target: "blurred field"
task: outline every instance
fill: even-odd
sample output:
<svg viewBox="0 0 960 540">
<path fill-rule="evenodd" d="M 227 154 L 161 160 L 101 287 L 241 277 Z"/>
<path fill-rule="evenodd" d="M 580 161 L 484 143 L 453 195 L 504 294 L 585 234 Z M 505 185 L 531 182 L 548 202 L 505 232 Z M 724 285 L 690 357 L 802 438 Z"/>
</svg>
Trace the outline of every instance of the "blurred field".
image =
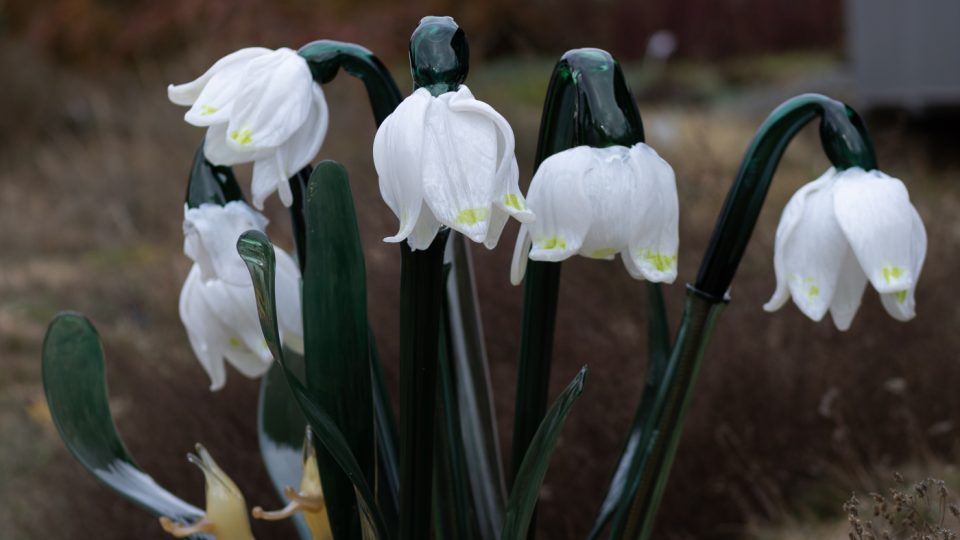
<svg viewBox="0 0 960 540">
<path fill-rule="evenodd" d="M 201 440 L 245 491 L 249 505 L 277 503 L 258 457 L 254 427 L 257 383 L 230 372 L 226 389 L 212 395 L 177 317 L 177 296 L 189 262 L 182 254 L 182 201 L 189 161 L 202 132 L 181 122 L 182 110 L 166 102 L 166 84 L 194 78 L 230 47 L 212 45 L 162 61 L 140 62 L 101 69 L 71 68 L 40 53 L 30 40 L 18 38 L 0 44 L 1 98 L 8 112 L 0 117 L 0 431 L 0 536 L 13 539 L 54 538 L 165 538 L 154 520 L 95 483 L 67 454 L 44 412 L 38 355 L 46 324 L 59 309 L 80 309 L 96 323 L 105 342 L 112 402 L 122 435 L 143 467 L 174 492 L 195 503 L 202 502 L 202 479 L 182 456 Z M 852 490 L 871 490 L 896 467 L 941 471 L 956 460 L 960 422 L 959 305 L 953 274 L 960 265 L 959 137 L 944 123 L 918 123 L 893 115 L 869 119 L 883 170 L 906 181 L 913 201 L 926 222 L 930 248 L 917 296 L 918 318 L 905 325 L 887 317 L 871 288 L 849 333 L 804 319 L 792 305 L 770 316 L 760 307 L 773 291 L 772 244 L 779 212 L 794 190 L 826 169 L 814 128 L 802 133 L 787 152 L 711 345 L 662 509 L 657 538 L 844 538 L 841 506 Z M 756 126 L 778 101 L 802 91 L 824 91 L 848 99 L 836 58 L 830 54 L 779 54 L 713 63 L 682 59 L 657 76 L 636 62 L 625 68 L 638 95 L 649 142 L 676 168 L 681 204 L 680 279 L 666 291 L 672 320 L 677 322 L 684 297 L 683 283 L 693 279 L 725 192 Z M 600 501 L 642 387 L 645 343 L 644 285 L 631 280 L 620 265 L 576 259 L 564 265 L 553 388 L 556 393 L 584 362 L 592 367 L 586 391 L 570 417 L 543 491 L 540 525 L 546 539 L 582 538 Z M 332 116 L 330 133 L 319 157 L 341 160 L 352 174 L 367 262 L 371 318 L 392 385 L 396 384 L 399 252 L 380 240 L 395 231 L 395 219 L 379 198 L 369 150 L 375 129 L 360 84 L 342 75 L 326 88 Z M 516 225 L 510 225 L 496 251 L 474 250 L 503 444 L 509 449 L 522 293 L 507 282 Z M 475 94 L 505 115 L 516 131 L 524 187 L 529 181 L 540 111 L 554 57 L 528 56 L 475 63 L 468 82 Z M 275 198 L 269 201 L 270 234 L 280 245 L 291 246 L 286 215 Z M 255 527 L 259 538 L 285 538 L 293 531 L 274 524 Z M 391 68 L 403 88 L 410 87 L 405 67 L 398 60 Z M 250 169 L 239 169 L 246 185 Z"/>
</svg>

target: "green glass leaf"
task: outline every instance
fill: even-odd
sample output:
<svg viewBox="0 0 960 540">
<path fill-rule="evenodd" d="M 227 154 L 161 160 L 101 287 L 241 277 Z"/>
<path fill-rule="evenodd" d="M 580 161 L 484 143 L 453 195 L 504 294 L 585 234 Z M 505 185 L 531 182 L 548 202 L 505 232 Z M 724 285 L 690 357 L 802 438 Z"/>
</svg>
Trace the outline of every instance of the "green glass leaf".
<svg viewBox="0 0 960 540">
<path fill-rule="evenodd" d="M 572 406 L 582 393 L 587 370 L 585 366 L 558 397 L 544 418 L 533 438 L 519 468 L 506 508 L 506 515 L 501 538 L 505 540 L 521 540 L 527 538 L 539 493 L 560 433 Z"/>
<path fill-rule="evenodd" d="M 618 508 L 630 504 L 631 493 L 626 489 L 630 470 L 638 470 L 638 462 L 642 457 L 640 441 L 651 415 L 655 399 L 661 385 L 670 352 L 670 340 L 668 324 L 666 320 L 664 298 L 659 284 L 648 283 L 649 302 L 648 341 L 648 362 L 643 392 L 632 423 L 627 435 L 626 441 L 606 495 L 594 524 L 588 536 L 588 540 L 599 538 L 603 530 L 610 521 Z"/>
<path fill-rule="evenodd" d="M 258 403 L 258 438 L 262 459 L 279 497 L 284 500 L 283 489 L 287 486 L 299 487 L 303 468 L 302 451 L 307 423 L 286 381 L 283 368 L 275 362 L 262 379 Z M 302 377 L 303 358 L 287 348 L 285 352 L 288 365 Z M 296 514 L 292 518 L 301 539 L 311 540 L 311 534 L 302 515 Z"/>
<path fill-rule="evenodd" d="M 371 330 L 369 339 L 370 351 L 371 376 L 373 387 L 373 400 L 376 436 L 378 472 L 377 495 L 380 506 L 388 525 L 393 530 L 398 521 L 399 505 L 399 486 L 398 439 L 396 419 L 393 411 L 389 393 L 387 389 L 382 364 L 379 357 L 374 337 Z"/>
<path fill-rule="evenodd" d="M 196 208 L 205 203 L 223 205 L 231 201 L 244 201 L 243 194 L 230 167 L 212 165 L 204 156 L 204 140 L 200 144 L 195 154 L 190 173 L 186 197 L 186 203 L 191 208 Z"/>
<path fill-rule="evenodd" d="M 67 448 L 87 471 L 108 487 L 157 517 L 163 516 L 182 523 L 190 523 L 198 520 L 205 514 L 202 510 L 183 501 L 159 485 L 136 464 L 118 435 L 109 407 L 106 383 L 103 351 L 96 329 L 82 314 L 66 312 L 56 316 L 49 326 L 43 343 L 42 360 L 42 378 L 47 401 L 52 418 Z M 212 540 L 208 535 L 196 535 L 190 538 Z"/>
<path fill-rule="evenodd" d="M 451 233 L 446 250 L 446 259 L 452 267 L 446 280 L 445 295 L 446 339 L 450 370 L 455 379 L 449 387 L 458 410 L 458 426 L 473 503 L 474 518 L 481 538 L 495 538 L 499 533 L 502 523 L 506 492 L 502 460 L 494 411 L 493 394 L 490 385 L 489 364 L 484 344 L 484 339 L 470 251 L 470 241 L 460 233 Z"/>
<path fill-rule="evenodd" d="M 462 539 L 483 538 L 479 531 L 472 497 L 464 439 L 458 395 L 458 379 L 449 345 L 450 328 L 448 322 L 443 320 L 444 329 L 440 336 L 440 352 L 438 357 L 437 396 L 437 428 L 435 436 L 434 501 L 434 512 L 440 524 L 435 533 L 437 539 Z M 448 273 L 451 265 L 446 265 Z"/>
<path fill-rule="evenodd" d="M 308 184 L 305 203 L 307 258 L 303 281 L 303 305 L 306 387 L 312 401 L 329 413 L 345 437 L 368 482 L 375 482 L 374 422 L 366 305 L 366 279 L 362 249 L 348 176 L 345 169 L 334 161 L 324 161 L 317 166 Z M 359 538 L 361 533 L 353 500 L 353 487 L 331 456 L 319 451 L 318 462 L 333 533 L 336 538 Z"/>
<path fill-rule="evenodd" d="M 275 283 L 276 266 L 273 245 L 261 231 L 252 230 L 241 235 L 237 246 L 239 254 L 246 264 L 252 278 L 262 332 L 274 358 L 281 366 L 291 392 L 301 409 L 317 440 L 336 462 L 355 488 L 354 498 L 358 495 L 362 501 L 356 503 L 370 516 L 377 538 L 387 540 L 390 535 L 377 505 L 375 497 L 358 462 L 354 456 L 344 435 L 330 416 L 319 406 L 311 400 L 305 387 L 298 379 L 291 366 L 286 362 L 279 335 L 276 306 Z"/>
</svg>

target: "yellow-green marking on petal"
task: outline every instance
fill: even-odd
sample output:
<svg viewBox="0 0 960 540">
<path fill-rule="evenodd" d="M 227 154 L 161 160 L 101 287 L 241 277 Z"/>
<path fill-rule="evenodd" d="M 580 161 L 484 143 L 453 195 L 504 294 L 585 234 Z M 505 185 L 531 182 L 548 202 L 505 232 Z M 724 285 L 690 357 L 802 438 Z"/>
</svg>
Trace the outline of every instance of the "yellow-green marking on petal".
<svg viewBox="0 0 960 540">
<path fill-rule="evenodd" d="M 653 265 L 658 271 L 663 272 L 667 271 L 673 268 L 677 260 L 677 254 L 669 255 L 649 250 L 641 250 L 641 257 L 647 262 Z"/>
<path fill-rule="evenodd" d="M 454 220 L 455 224 L 462 225 L 475 225 L 488 219 L 490 212 L 489 208 L 473 208 L 460 211 Z"/>
<path fill-rule="evenodd" d="M 567 245 L 564 239 L 554 236 L 553 236 L 543 241 L 540 245 L 540 249 L 548 250 L 559 249 L 565 249 Z"/>
<path fill-rule="evenodd" d="M 229 345 L 234 348 L 240 348 L 242 344 L 242 342 L 236 337 L 230 337 L 228 341 Z"/>
<path fill-rule="evenodd" d="M 887 265 L 888 266 L 883 266 L 881 270 L 884 281 L 888 284 L 895 280 L 898 280 L 903 274 L 905 270 L 901 267 L 897 266 L 893 266 Z"/>
<path fill-rule="evenodd" d="M 814 299 L 820 295 L 820 290 L 817 286 L 813 285 L 809 286 L 807 291 L 807 295 L 810 300 Z"/>
<path fill-rule="evenodd" d="M 604 247 L 606 248 L 601 248 L 594 251 L 589 254 L 589 257 L 593 258 L 604 259 L 608 258 L 616 254 L 618 250 L 616 248 Z"/>
<path fill-rule="evenodd" d="M 207 116 L 216 113 L 219 109 L 215 107 L 208 105 L 202 105 L 200 108 L 200 116 Z"/>
<path fill-rule="evenodd" d="M 894 293 L 897 302 L 902 304 L 906 302 L 908 294 L 908 290 L 901 290 L 903 291 L 898 291 Z"/>
<path fill-rule="evenodd" d="M 508 194 L 504 196 L 504 205 L 517 211 L 524 211 L 524 205 L 519 196 L 515 194 Z"/>
<path fill-rule="evenodd" d="M 252 135 L 252 131 L 249 129 L 245 129 L 238 131 L 233 131 L 230 135 L 231 139 L 241 145 L 248 145 L 253 142 Z"/>
</svg>

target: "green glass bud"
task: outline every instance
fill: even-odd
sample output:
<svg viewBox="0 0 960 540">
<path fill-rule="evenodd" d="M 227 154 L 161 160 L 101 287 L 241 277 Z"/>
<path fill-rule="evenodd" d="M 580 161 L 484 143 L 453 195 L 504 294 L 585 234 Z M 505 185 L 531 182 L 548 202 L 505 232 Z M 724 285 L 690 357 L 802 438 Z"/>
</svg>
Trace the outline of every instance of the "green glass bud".
<svg viewBox="0 0 960 540">
<path fill-rule="evenodd" d="M 614 145 L 632 146 L 645 138 L 638 108 L 625 80 L 620 64 L 607 51 L 591 48 L 569 50 L 560 59 L 554 69 L 548 90 L 540 131 L 536 164 L 557 152 L 580 145 L 603 147 Z"/>
<path fill-rule="evenodd" d="M 415 88 L 426 88 L 435 96 L 456 90 L 466 79 L 469 69 L 469 48 L 465 34 L 451 17 L 429 16 L 423 18 L 410 38 L 409 53 L 411 72 Z"/>
</svg>

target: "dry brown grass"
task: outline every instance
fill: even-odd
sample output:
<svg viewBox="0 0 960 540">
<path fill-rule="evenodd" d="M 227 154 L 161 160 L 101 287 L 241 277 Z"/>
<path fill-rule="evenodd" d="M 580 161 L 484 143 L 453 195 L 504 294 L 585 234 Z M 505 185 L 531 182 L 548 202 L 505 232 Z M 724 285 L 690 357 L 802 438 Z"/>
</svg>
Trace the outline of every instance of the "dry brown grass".
<svg viewBox="0 0 960 540">
<path fill-rule="evenodd" d="M 274 497 L 257 455 L 254 422 L 256 384 L 231 372 L 226 389 L 213 395 L 191 354 L 176 312 L 176 298 L 189 264 L 181 252 L 182 195 L 189 159 L 201 133 L 179 121 L 182 111 L 165 102 L 165 84 L 193 77 L 221 51 L 194 55 L 180 64 L 139 66 L 139 71 L 88 76 L 53 68 L 24 49 L 3 45 L 0 70 L 17 75 L 0 100 L 17 113 L 0 118 L 0 384 L 0 529 L 9 538 L 78 538 L 94 530 L 101 539 L 164 538 L 154 520 L 95 483 L 74 463 L 40 413 L 39 349 L 46 322 L 61 308 L 79 309 L 92 317 L 105 341 L 111 393 L 120 428 L 133 454 L 160 482 L 188 500 L 201 501 L 201 479 L 182 457 L 195 441 L 203 441 L 248 494 L 248 503 L 270 505 Z M 661 514 L 659 538 L 730 538 L 745 535 L 744 524 L 794 519 L 805 522 L 836 515 L 849 493 L 874 477 L 876 468 L 931 455 L 953 460 L 960 417 L 959 310 L 953 272 L 960 267 L 960 195 L 955 186 L 960 166 L 944 140 L 922 135 L 904 124 L 887 122 L 874 131 L 883 169 L 908 181 L 914 203 L 927 223 L 930 249 L 918 293 L 918 319 L 905 325 L 888 318 L 870 291 L 849 333 L 805 320 L 792 306 L 770 316 L 759 308 L 773 290 L 772 242 L 778 214 L 791 192 L 826 168 L 813 130 L 803 133 L 788 151 L 733 288 L 733 301 L 720 320 L 701 378 Z M 618 265 L 576 259 L 564 266 L 553 387 L 556 393 L 585 361 L 592 367 L 588 388 L 569 419 L 544 489 L 540 523 L 547 539 L 581 538 L 595 512 L 641 389 L 644 370 L 644 289 Z M 743 99 L 682 105 L 669 101 L 641 104 L 650 142 L 676 168 L 682 209 L 680 279 L 666 291 L 673 322 L 678 319 L 685 281 L 691 281 L 722 199 L 752 133 L 767 111 Z M 343 162 L 353 177 L 367 262 L 371 318 L 392 383 L 396 382 L 398 252 L 379 240 L 393 231 L 396 221 L 379 198 L 369 152 L 374 128 L 358 82 L 340 78 L 327 88 L 332 112 L 331 134 L 320 155 Z M 522 293 L 506 279 L 516 226 L 509 227 L 497 251 L 475 250 L 503 444 L 509 445 Z M 477 66 L 469 79 L 474 92 L 503 112 L 517 132 L 518 153 L 527 183 L 549 61 Z M 289 247 L 286 217 L 275 199 L 269 206 L 271 236 Z M 258 536 L 279 539 L 291 531 L 278 525 L 258 525 Z M 904 390 L 894 395 L 883 386 L 895 377 L 904 380 Z M 826 396 L 833 396 L 829 415 L 818 412 Z"/>
</svg>

